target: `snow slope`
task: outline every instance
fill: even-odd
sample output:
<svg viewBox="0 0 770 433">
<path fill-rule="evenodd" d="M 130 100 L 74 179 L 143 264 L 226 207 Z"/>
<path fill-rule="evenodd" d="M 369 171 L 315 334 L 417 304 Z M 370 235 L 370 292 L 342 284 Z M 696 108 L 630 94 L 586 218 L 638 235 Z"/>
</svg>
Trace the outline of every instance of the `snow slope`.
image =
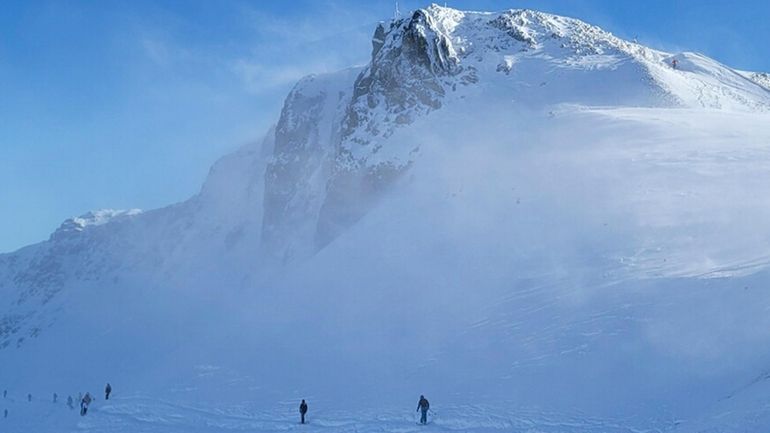
<svg viewBox="0 0 770 433">
<path fill-rule="evenodd" d="M 463 12 L 434 5 L 374 29 L 372 61 L 363 67 L 302 79 L 288 96 L 278 122 L 262 142 L 250 144 L 215 163 L 199 194 L 184 202 L 152 211 L 98 211 L 67 221 L 46 241 L 0 257 L 0 387 L 9 389 L 3 431 L 275 431 L 296 429 L 295 407 L 303 397 L 311 404 L 311 431 L 414 431 L 416 397 L 426 393 L 436 412 L 432 431 L 726 431 L 768 428 L 763 376 L 770 362 L 768 270 L 770 230 L 770 93 L 757 78 L 695 53 L 666 53 L 623 40 L 578 20 L 523 9 L 497 13 Z M 67 395 L 100 390 L 108 380 L 116 390 L 114 401 L 97 400 L 89 417 L 80 418 L 62 405 Z M 60 404 L 48 403 L 53 391 L 60 395 Z"/>
<path fill-rule="evenodd" d="M 623 420 L 607 420 L 579 414 L 570 415 L 545 412 L 537 409 L 521 408 L 509 412 L 503 407 L 485 408 L 469 405 L 443 408 L 425 427 L 416 423 L 416 414 L 406 410 L 364 410 L 355 412 L 323 410 L 310 414 L 306 426 L 294 421 L 295 415 L 294 405 L 287 402 L 268 410 L 249 403 L 223 408 L 200 407 L 156 400 L 141 396 L 121 398 L 95 406 L 89 416 L 81 418 L 65 406 L 53 404 L 49 401 L 27 403 L 26 401 L 13 404 L 15 420 L 11 417 L 5 421 L 25 429 L 40 429 L 43 425 L 53 431 L 67 431 L 131 433 L 170 432 L 250 432 L 259 431 L 354 432 L 365 433 L 369 432 L 404 433 L 424 431 L 474 431 L 478 432 L 525 431 L 573 433 L 597 430 L 610 433 L 623 433 L 639 431 L 623 427 Z"/>
</svg>

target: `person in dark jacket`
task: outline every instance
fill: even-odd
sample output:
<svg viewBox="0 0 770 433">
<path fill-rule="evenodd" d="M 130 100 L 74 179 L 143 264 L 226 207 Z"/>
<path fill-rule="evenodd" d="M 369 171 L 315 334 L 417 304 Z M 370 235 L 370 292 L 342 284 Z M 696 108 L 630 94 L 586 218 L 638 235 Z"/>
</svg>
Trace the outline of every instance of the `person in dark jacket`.
<svg viewBox="0 0 770 433">
<path fill-rule="evenodd" d="M 305 424 L 305 416 L 308 410 L 308 406 L 304 399 L 303 399 L 299 407 L 299 411 L 301 415 L 301 424 Z"/>
<path fill-rule="evenodd" d="M 430 407 L 430 405 L 427 399 L 422 395 L 421 395 L 418 403 L 417 410 L 421 412 L 421 416 L 420 423 L 423 424 L 427 424 L 427 413 Z"/>
<path fill-rule="evenodd" d="M 89 392 L 86 392 L 81 401 L 81 416 L 85 416 L 92 401 L 92 398 Z"/>
<path fill-rule="evenodd" d="M 108 382 L 105 388 L 105 400 L 109 400 L 109 399 L 112 389 L 111 385 Z"/>
</svg>

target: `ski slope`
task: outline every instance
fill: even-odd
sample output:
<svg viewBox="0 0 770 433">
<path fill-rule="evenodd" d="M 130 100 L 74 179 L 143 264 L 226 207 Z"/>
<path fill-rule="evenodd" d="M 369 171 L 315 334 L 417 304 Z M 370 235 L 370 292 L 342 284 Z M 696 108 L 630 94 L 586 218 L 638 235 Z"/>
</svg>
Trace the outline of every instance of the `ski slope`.
<svg viewBox="0 0 770 433">
<path fill-rule="evenodd" d="M 44 425 L 54 431 L 138 433 L 162 431 L 167 432 L 247 432 L 260 431 L 283 432 L 370 432 L 403 433 L 427 431 L 476 432 L 488 433 L 517 430 L 528 431 L 570 433 L 597 431 L 613 433 L 634 432 L 638 431 L 623 426 L 625 420 L 605 420 L 579 414 L 570 415 L 549 413 L 540 410 L 522 408 L 512 410 L 502 407 L 456 406 L 443 408 L 440 413 L 431 412 L 429 424 L 424 426 L 418 424 L 416 415 L 407 410 L 365 410 L 347 411 L 321 410 L 311 415 L 305 425 L 299 423 L 292 403 L 276 407 L 270 411 L 247 404 L 216 408 L 187 406 L 135 396 L 121 398 L 96 406 L 86 417 L 81 417 L 61 404 L 55 405 L 51 402 L 18 404 L 20 410 L 13 412 L 16 417 L 36 417 L 35 421 L 26 423 L 10 417 L 4 421 L 5 428 L 20 429 L 39 429 Z"/>
</svg>

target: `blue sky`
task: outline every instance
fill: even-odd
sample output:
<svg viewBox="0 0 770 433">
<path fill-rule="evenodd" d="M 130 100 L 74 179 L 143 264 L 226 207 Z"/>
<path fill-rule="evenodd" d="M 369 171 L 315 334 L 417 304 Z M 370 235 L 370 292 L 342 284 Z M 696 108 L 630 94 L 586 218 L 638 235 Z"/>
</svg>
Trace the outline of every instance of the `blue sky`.
<svg viewBox="0 0 770 433">
<path fill-rule="evenodd" d="M 185 199 L 197 192 L 212 161 L 243 144 L 258 139 L 277 117 L 284 97 L 296 79 L 308 73 L 334 70 L 365 62 L 370 51 L 369 38 L 376 22 L 393 16 L 394 1 L 158 1 L 11 1 L 5 1 L 0 9 L 0 253 L 46 239 L 62 220 L 98 208 L 156 208 Z M 735 68 L 770 71 L 770 28 L 764 21 L 770 14 L 770 2 L 747 0 L 734 7 L 729 1 L 597 0 L 533 0 L 529 1 L 451 1 L 446 4 L 462 9 L 495 10 L 526 7 L 576 17 L 658 49 L 699 51 Z M 429 3 L 401 0 L 403 12 Z"/>
</svg>

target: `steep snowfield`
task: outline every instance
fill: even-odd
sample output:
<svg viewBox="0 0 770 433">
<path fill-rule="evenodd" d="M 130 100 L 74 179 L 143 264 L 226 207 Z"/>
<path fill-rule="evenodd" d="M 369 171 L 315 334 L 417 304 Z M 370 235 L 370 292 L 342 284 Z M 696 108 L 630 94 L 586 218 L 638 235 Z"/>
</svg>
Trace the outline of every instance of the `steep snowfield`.
<svg viewBox="0 0 770 433">
<path fill-rule="evenodd" d="M 0 257 L 0 389 L 8 388 L 9 418 L 0 420 L 1 431 L 213 432 L 302 430 L 323 432 L 496 431 L 581 432 L 680 431 L 765 431 L 770 425 L 764 379 L 770 360 L 770 293 L 765 289 L 770 278 L 770 94 L 757 78 L 693 53 L 665 53 L 627 42 L 580 21 L 531 11 L 465 12 L 434 6 L 376 28 L 370 65 L 301 80 L 287 98 L 278 123 L 263 142 L 251 144 L 215 163 L 199 194 L 185 202 L 153 211 L 98 211 L 68 221 L 47 241 Z M 114 401 L 97 400 L 87 418 L 65 408 L 66 396 L 89 390 L 97 396 L 107 380 L 116 388 Z M 435 408 L 432 426 L 416 426 L 413 409 L 423 392 Z M 302 397 L 311 402 L 310 426 L 296 425 L 296 407 Z"/>
</svg>

